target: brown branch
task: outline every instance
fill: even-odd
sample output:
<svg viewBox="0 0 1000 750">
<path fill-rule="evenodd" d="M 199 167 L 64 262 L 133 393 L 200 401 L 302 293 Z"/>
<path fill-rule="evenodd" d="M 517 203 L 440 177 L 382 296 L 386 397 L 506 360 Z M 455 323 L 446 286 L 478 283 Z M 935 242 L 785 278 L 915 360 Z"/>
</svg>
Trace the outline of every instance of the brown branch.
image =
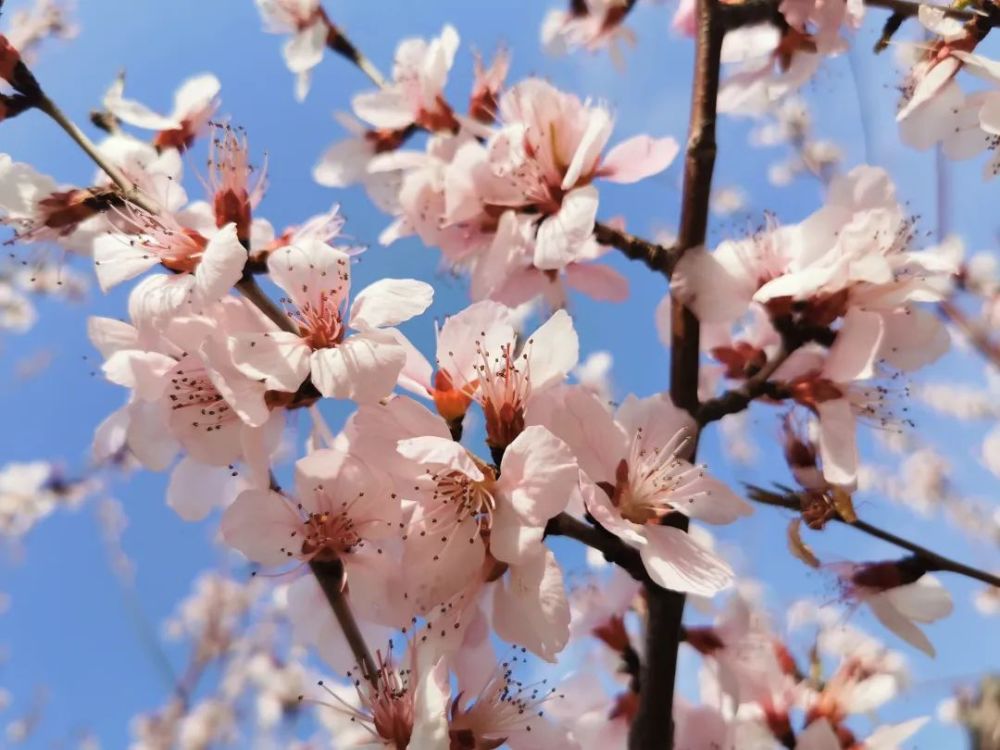
<svg viewBox="0 0 1000 750">
<path fill-rule="evenodd" d="M 858 529 L 870 535 L 906 550 L 918 558 L 927 572 L 938 571 L 951 572 L 974 579 L 995 587 L 1000 587 L 1000 577 L 953 560 L 915 543 L 859 519 L 851 522 L 837 514 L 832 516 L 833 520 Z M 747 485 L 749 499 L 759 503 L 801 512 L 802 508 L 802 499 L 800 493 L 777 493 L 752 485 Z"/>
<path fill-rule="evenodd" d="M 374 685 L 378 683 L 378 670 L 376 664 L 369 651 L 344 591 L 344 572 L 343 565 L 339 560 L 331 561 L 314 560 L 310 562 L 310 567 L 321 587 L 331 607 L 349 646 L 365 679 Z"/>
<path fill-rule="evenodd" d="M 384 88 L 386 84 L 385 78 L 377 68 L 350 40 L 337 25 L 330 20 L 324 9 L 320 8 L 321 17 L 327 28 L 327 35 L 326 46 L 349 61 L 365 74 L 377 87 Z"/>
<path fill-rule="evenodd" d="M 594 229 L 594 234 L 597 241 L 601 244 L 613 247 L 619 250 L 629 259 L 640 261 L 652 270 L 665 275 L 669 278 L 675 264 L 675 249 L 657 244 L 602 223 L 596 222 Z"/>
<path fill-rule="evenodd" d="M 702 426 L 731 414 L 743 411 L 753 400 L 762 396 L 780 396 L 775 383 L 771 382 L 770 378 L 774 373 L 789 356 L 788 350 L 783 347 L 756 374 L 749 378 L 739 387 L 728 391 L 717 397 L 703 403 L 699 406 L 696 416 L 697 423 Z"/>
<path fill-rule="evenodd" d="M 67 134 L 101 170 L 105 172 L 115 185 L 120 189 L 127 200 L 152 214 L 159 213 L 160 209 L 157 203 L 143 193 L 116 167 L 107 160 L 99 151 L 96 146 L 62 110 L 50 99 L 46 95 L 42 94 L 37 105 L 38 109 L 46 114 L 64 130 Z"/>
<path fill-rule="evenodd" d="M 869 7 L 876 7 L 890 10 L 895 14 L 907 18 L 917 16 L 920 8 L 924 6 L 941 11 L 948 17 L 966 21 L 987 17 L 988 14 L 978 10 L 969 8 L 955 8 L 915 2 L 908 0 L 864 0 L 864 4 Z"/>
<path fill-rule="evenodd" d="M 683 178 L 681 215 L 674 259 L 679 260 L 687 250 L 705 245 L 712 180 L 716 153 L 716 109 L 720 78 L 720 56 L 726 25 L 719 0 L 698 0 L 694 74 L 688 139 Z M 674 723 L 672 711 L 678 651 L 685 598 L 683 594 L 646 585 L 648 608 L 639 705 L 630 729 L 628 750 L 655 750 L 673 748 Z M 671 301 L 671 347 L 670 394 L 675 404 L 693 415 L 697 414 L 700 347 L 699 321 L 674 295 Z M 686 531 L 688 518 L 679 515 L 663 521 Z M 697 441 L 691 441 L 691 459 L 697 448 Z"/>
<path fill-rule="evenodd" d="M 244 276 L 236 283 L 236 289 L 249 301 L 281 329 L 287 332 L 298 333 L 297 328 L 287 314 L 274 303 L 259 286 L 251 273 L 244 271 Z"/>
<path fill-rule="evenodd" d="M 654 586 L 644 566 L 638 551 L 601 527 L 588 524 L 566 513 L 561 513 L 547 522 L 545 532 L 547 536 L 562 536 L 574 539 L 602 553 L 605 560 L 622 568 L 638 581 Z"/>
</svg>

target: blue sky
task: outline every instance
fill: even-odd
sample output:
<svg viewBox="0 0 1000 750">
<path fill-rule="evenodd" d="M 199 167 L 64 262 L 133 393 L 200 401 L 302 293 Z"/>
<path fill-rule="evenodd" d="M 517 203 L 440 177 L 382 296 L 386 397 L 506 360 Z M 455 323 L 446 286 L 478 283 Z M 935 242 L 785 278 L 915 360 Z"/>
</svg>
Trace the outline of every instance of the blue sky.
<svg viewBox="0 0 1000 750">
<path fill-rule="evenodd" d="M 459 310 L 466 302 L 464 286 L 438 270 L 438 255 L 412 240 L 381 249 L 374 239 L 389 220 L 374 209 L 360 190 L 331 191 L 313 184 L 309 173 L 319 153 L 342 133 L 330 117 L 369 82 L 339 58 L 328 57 L 315 76 L 312 93 L 303 105 L 292 100 L 292 79 L 279 56 L 280 38 L 264 34 L 251 0 L 153 2 L 149 0 L 106 0 L 79 3 L 80 38 L 46 46 L 36 73 L 52 97 L 81 124 L 119 70 L 127 70 L 129 95 L 167 111 L 176 85 L 190 75 L 211 70 L 222 80 L 223 111 L 248 130 L 253 152 L 270 154 L 270 189 L 259 212 L 279 227 L 302 220 L 339 200 L 348 219 L 347 234 L 372 247 L 354 270 L 358 288 L 386 274 L 434 281 L 438 294 L 428 316 L 406 330 L 429 353 L 432 319 Z M 94 514 L 86 509 L 54 514 L 29 535 L 20 557 L 0 563 L 0 590 L 11 594 L 12 610 L 0 618 L 0 642 L 10 649 L 10 659 L 0 666 L 0 684 L 15 693 L 15 712 L 26 709 L 38 688 L 47 690 L 44 728 L 28 747 L 47 747 L 87 726 L 111 749 L 125 746 L 129 717 L 160 705 L 166 689 L 128 617 L 120 589 L 108 566 Z M 531 0 L 474 3 L 467 0 L 331 2 L 329 14 L 384 71 L 401 36 L 436 34 L 446 21 L 455 24 L 463 39 L 449 88 L 463 97 L 471 80 L 472 49 L 489 55 L 501 43 L 513 51 L 512 80 L 537 73 L 574 92 L 608 102 L 618 114 L 617 140 L 641 132 L 685 138 L 692 44 L 669 34 L 669 8 L 641 2 L 629 23 L 640 38 L 623 74 L 604 56 L 544 57 L 536 37 L 547 4 Z M 29 336 L 0 338 L 0 462 L 59 459 L 72 471 L 85 466 L 93 428 L 124 399 L 124 393 L 93 374 L 99 363 L 84 334 L 87 314 L 124 316 L 125 290 L 102 297 L 95 287 L 84 306 L 41 300 L 39 323 Z M 890 53 L 875 59 L 868 51 L 883 15 L 875 10 L 857 48 L 859 96 L 846 57 L 831 62 L 807 88 L 819 134 L 845 146 L 848 165 L 864 159 L 860 102 L 864 102 L 874 135 L 868 152 L 900 179 L 900 192 L 933 231 L 933 159 L 900 149 L 893 122 L 895 77 Z M 216 520 L 194 525 L 182 523 L 162 502 L 167 476 L 142 473 L 111 488 L 130 514 L 123 545 L 137 564 L 137 585 L 143 609 L 155 623 L 164 620 L 199 571 L 223 560 L 212 542 Z M 631 280 L 633 297 L 621 306 L 573 300 L 584 355 L 603 348 L 614 353 L 617 396 L 665 389 L 668 355 L 657 342 L 652 311 L 666 289 L 663 280 L 624 259 L 608 256 Z M 987 635 L 997 628 L 968 606 L 970 585 L 949 575 L 959 609 L 949 621 L 929 628 L 940 654 L 936 662 L 910 651 L 915 688 L 882 716 L 895 721 L 932 710 L 954 684 L 1000 663 L 1000 646 Z M 722 120 L 716 185 L 742 185 L 751 197 L 747 213 L 712 221 L 712 239 L 735 235 L 757 224 L 765 209 L 793 222 L 819 206 L 820 188 L 806 179 L 782 190 L 766 183 L 767 166 L 780 152 L 747 147 L 747 121 Z M 768 582 L 776 614 L 804 592 L 833 599 L 829 582 L 804 570 L 784 549 L 784 516 L 764 508 L 748 521 L 719 534 L 742 571 Z M 93 168 L 49 121 L 30 113 L 0 127 L 0 149 L 66 182 L 87 183 Z M 632 231 L 648 234 L 675 226 L 679 197 L 680 164 L 638 186 L 602 186 L 600 216 L 625 216 Z M 859 506 L 864 516 L 976 565 L 997 566 L 996 551 L 969 542 L 944 523 L 921 521 L 875 498 Z M 775 445 L 775 412 L 765 407 L 753 411 L 763 458 L 752 470 L 728 465 L 713 431 L 704 438 L 703 458 L 727 480 L 764 482 L 786 478 Z M 919 426 L 952 443 L 964 490 L 990 496 L 994 481 L 975 461 L 984 425 L 956 427 L 932 416 L 920 415 Z M 976 165 L 956 167 L 953 225 L 974 227 L 968 238 L 973 249 L 992 247 L 995 228 L 979 220 L 996 186 L 981 186 Z M 879 559 L 894 551 L 851 530 L 839 528 L 814 541 L 824 559 Z M 53 354 L 52 366 L 30 381 L 14 377 L 17 363 L 44 350 Z M 957 357 L 935 368 L 937 375 L 976 381 L 979 371 L 972 358 Z M 956 731 L 936 726 L 924 730 L 914 747 L 955 747 Z M 187 164 L 197 170 L 203 154 L 198 150 Z"/>
</svg>

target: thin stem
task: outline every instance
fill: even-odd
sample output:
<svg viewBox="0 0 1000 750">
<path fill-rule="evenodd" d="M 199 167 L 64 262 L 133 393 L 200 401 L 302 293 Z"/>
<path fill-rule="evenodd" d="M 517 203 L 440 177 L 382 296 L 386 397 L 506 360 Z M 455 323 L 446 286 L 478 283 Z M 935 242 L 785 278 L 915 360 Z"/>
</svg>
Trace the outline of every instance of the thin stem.
<svg viewBox="0 0 1000 750">
<path fill-rule="evenodd" d="M 641 261 L 652 270 L 665 275 L 669 278 L 675 264 L 675 253 L 673 248 L 657 244 L 599 222 L 594 226 L 594 234 L 597 241 L 601 244 L 614 247 L 619 250 L 629 259 Z"/>
<path fill-rule="evenodd" d="M 321 587 L 342 630 L 346 640 L 366 680 L 377 686 L 378 678 L 378 670 L 364 639 L 344 592 L 344 570 L 341 561 L 328 562 L 315 560 L 310 563 L 310 567 Z"/>
<path fill-rule="evenodd" d="M 545 532 L 547 536 L 562 536 L 574 539 L 602 553 L 607 561 L 620 567 L 637 580 L 654 586 L 645 569 L 638 551 L 604 529 L 585 523 L 566 513 L 561 513 L 548 521 Z"/>
<path fill-rule="evenodd" d="M 776 354 L 753 376 L 747 379 L 742 386 L 728 391 L 717 397 L 701 404 L 697 412 L 696 421 L 701 426 L 720 419 L 727 415 L 743 411 L 754 399 L 768 394 L 774 390 L 775 384 L 770 381 L 770 377 L 787 359 L 790 353 L 783 345 Z"/>
<path fill-rule="evenodd" d="M 55 121 L 70 137 L 115 184 L 122 192 L 128 200 L 153 214 L 159 213 L 160 207 L 151 199 L 143 193 L 116 167 L 107 160 L 99 151 L 96 146 L 79 128 L 51 99 L 43 95 L 37 107 Z"/>
<path fill-rule="evenodd" d="M 260 287 L 253 276 L 245 272 L 243 276 L 236 284 L 236 289 L 282 330 L 297 334 L 297 330 L 293 322 L 284 311 L 275 304 Z"/>
<path fill-rule="evenodd" d="M 323 17 L 328 29 L 327 40 L 327 47 L 343 57 L 353 64 L 360 70 L 379 88 L 384 88 L 386 84 L 385 78 L 378 69 L 350 40 L 336 24 L 335 26 L 323 10 Z"/>
<path fill-rule="evenodd" d="M 101 154 L 93 143 L 62 111 L 51 99 L 44 95 L 38 107 L 53 119 L 108 176 L 122 191 L 128 200 L 154 215 L 160 213 L 161 209 L 155 202 L 143 193 L 123 174 Z M 264 293 L 250 273 L 245 273 L 236 285 L 237 290 L 280 328 L 290 332 L 296 332 L 295 326 L 285 313 Z"/>
<path fill-rule="evenodd" d="M 988 14 L 975 9 L 965 8 L 955 8 L 944 6 L 933 5 L 905 0 L 863 0 L 866 6 L 887 9 L 898 15 L 905 17 L 917 16 L 921 7 L 928 7 L 942 12 L 948 17 L 966 21 L 984 17 Z"/>
<path fill-rule="evenodd" d="M 848 526 L 856 528 L 868 534 L 906 550 L 922 561 L 928 571 L 944 571 L 951 572 L 974 579 L 995 587 L 1000 587 L 1000 577 L 946 557 L 927 548 L 859 519 L 851 523 L 838 515 L 834 515 L 833 519 Z M 798 493 L 778 493 L 748 484 L 748 497 L 758 503 L 801 512 L 801 501 Z"/>
</svg>

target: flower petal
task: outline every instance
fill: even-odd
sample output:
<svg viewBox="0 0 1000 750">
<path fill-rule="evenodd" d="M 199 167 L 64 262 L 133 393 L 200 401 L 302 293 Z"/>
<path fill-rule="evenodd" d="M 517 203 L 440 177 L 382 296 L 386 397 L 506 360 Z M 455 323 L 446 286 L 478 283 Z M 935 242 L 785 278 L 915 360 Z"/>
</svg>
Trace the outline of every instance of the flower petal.
<svg viewBox="0 0 1000 750">
<path fill-rule="evenodd" d="M 599 171 L 599 176 L 616 183 L 633 183 L 662 171 L 670 165 L 679 151 L 679 146 L 676 140 L 670 137 L 656 139 L 644 134 L 623 141 L 613 148 L 602 161 Z"/>
<path fill-rule="evenodd" d="M 298 335 L 283 331 L 273 331 L 265 333 L 241 333 L 230 337 L 228 344 L 234 366 L 247 377 L 264 382 L 269 389 L 294 393 L 306 378 L 310 370 L 310 349 Z"/>
<path fill-rule="evenodd" d="M 302 542 L 299 533 L 302 529 L 302 523 L 298 514 L 283 496 L 273 491 L 247 490 L 239 495 L 223 514 L 220 529 L 225 542 L 241 552 L 249 559 L 267 566 L 280 565 L 299 554 Z"/>
<path fill-rule="evenodd" d="M 482 481 L 484 476 L 473 460 L 468 451 L 462 446 L 451 439 L 431 436 L 424 436 L 401 440 L 397 444 L 397 450 L 403 456 L 424 466 L 445 467 L 460 472 L 474 481 Z"/>
<path fill-rule="evenodd" d="M 106 292 L 117 284 L 137 276 L 160 263 L 160 258 L 153 252 L 137 242 L 134 244 L 113 233 L 96 237 L 93 244 L 93 253 L 95 272 L 102 291 Z"/>
<path fill-rule="evenodd" d="M 592 184 L 573 190 L 564 197 L 559 211 L 545 218 L 538 227 L 535 241 L 534 264 L 542 270 L 557 270 L 578 259 L 580 250 L 592 236 L 598 207 L 598 192 Z"/>
<path fill-rule="evenodd" d="M 364 331 L 372 329 L 393 326 L 406 321 L 424 312 L 433 301 L 434 289 L 427 283 L 411 279 L 390 279 L 386 278 L 373 283 L 358 293 L 352 305 L 350 315 L 350 325 L 357 330 Z"/>
<path fill-rule="evenodd" d="M 576 365 L 579 358 L 579 340 L 570 315 L 564 310 L 558 310 L 526 340 L 523 351 L 526 356 L 533 390 L 539 391 L 564 380 Z"/>
<path fill-rule="evenodd" d="M 858 456 L 856 437 L 856 420 L 850 404 L 846 399 L 835 399 L 817 404 L 820 424 L 819 444 L 823 467 L 823 475 L 829 483 L 840 485 L 853 485 L 857 478 Z"/>
<path fill-rule="evenodd" d="M 675 591 L 706 596 L 711 596 L 730 586 L 734 577 L 732 569 L 726 562 L 694 540 L 691 535 L 673 527 L 654 525 L 645 525 L 644 530 L 647 544 L 639 549 L 645 567 L 651 578 L 662 587 Z"/>
<path fill-rule="evenodd" d="M 230 223 L 223 227 L 209 239 L 195 272 L 195 286 L 202 304 L 212 303 L 224 297 L 241 277 L 247 258 L 247 251 L 237 237 L 236 224 Z"/>
<path fill-rule="evenodd" d="M 406 353 L 390 331 L 376 330 L 352 336 L 333 348 L 322 349 L 312 352 L 310 366 L 314 384 L 323 395 L 334 398 L 352 399 L 360 403 L 371 403 L 386 397 L 391 393 L 406 362 Z"/>
<path fill-rule="evenodd" d="M 200 463 L 186 456 L 176 465 L 171 473 L 166 496 L 167 505 L 173 509 L 183 520 L 191 522 L 203 520 L 214 508 L 219 507 L 232 498 L 232 492 L 238 483 L 230 466 L 214 467 Z"/>
<path fill-rule="evenodd" d="M 546 661 L 554 662 L 557 654 L 564 648 L 569 638 L 570 609 L 566 596 L 562 573 L 553 553 L 547 549 L 543 549 L 525 564 L 512 567 L 508 577 L 497 583 L 494 589 L 493 610 L 493 624 L 497 635 L 504 640 L 523 646 Z"/>
</svg>

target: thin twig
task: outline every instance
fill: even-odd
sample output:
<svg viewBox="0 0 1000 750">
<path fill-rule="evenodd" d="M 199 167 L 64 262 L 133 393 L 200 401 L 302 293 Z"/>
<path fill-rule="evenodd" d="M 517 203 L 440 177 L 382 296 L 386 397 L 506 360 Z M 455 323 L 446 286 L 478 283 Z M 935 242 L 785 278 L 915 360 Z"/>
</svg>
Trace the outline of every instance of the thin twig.
<svg viewBox="0 0 1000 750">
<path fill-rule="evenodd" d="M 385 78 L 378 69 L 351 41 L 336 24 L 331 21 L 325 11 L 321 8 L 322 17 L 328 29 L 326 46 L 349 61 L 365 74 L 378 88 L 384 88 L 386 84 Z"/>
<path fill-rule="evenodd" d="M 696 417 L 697 423 L 701 426 L 720 419 L 727 415 L 743 411 L 755 399 L 772 393 L 776 385 L 769 380 L 775 371 L 786 361 L 789 355 L 788 351 L 783 345 L 779 350 L 756 374 L 749 378 L 739 387 L 728 391 L 717 397 L 703 403 L 699 406 Z"/>
<path fill-rule="evenodd" d="M 344 572 L 343 565 L 339 560 L 330 562 L 313 560 L 310 567 L 321 587 L 342 630 L 346 640 L 365 678 L 373 685 L 378 685 L 378 670 L 364 639 L 344 592 Z"/>
<path fill-rule="evenodd" d="M 585 523 L 566 513 L 561 513 L 548 521 L 545 532 L 547 536 L 562 536 L 574 539 L 591 548 L 601 552 L 607 561 L 620 567 L 638 581 L 653 585 L 646 571 L 638 551 L 624 542 L 618 537 L 599 527 Z"/>
<path fill-rule="evenodd" d="M 107 160 L 100 152 L 95 145 L 65 113 L 48 97 L 43 95 L 38 103 L 37 107 L 57 123 L 70 137 L 112 181 L 122 192 L 127 199 L 150 213 L 157 214 L 161 208 L 151 199 L 143 193 L 116 167 Z"/>
<path fill-rule="evenodd" d="M 905 17 L 913 17 L 918 15 L 921 7 L 927 7 L 944 13 L 948 17 L 967 21 L 988 16 L 982 11 L 971 8 L 956 8 L 902 0 L 864 0 L 865 6 L 882 8 L 890 10 L 895 14 Z"/>
<path fill-rule="evenodd" d="M 613 247 L 619 250 L 629 259 L 641 261 L 652 270 L 665 275 L 669 278 L 675 264 L 675 253 L 673 248 L 657 244 L 602 223 L 596 222 L 594 229 L 594 234 L 597 241 L 601 244 Z"/>
<path fill-rule="evenodd" d="M 862 520 L 847 521 L 838 514 L 833 516 L 834 520 L 857 529 L 908 551 L 923 562 L 927 571 L 945 571 L 963 575 L 995 587 L 1000 587 L 1000 577 L 953 560 L 913 542 L 891 533 Z M 748 485 L 748 497 L 758 503 L 798 511 L 803 509 L 799 493 L 776 493 L 757 486 Z"/>
<path fill-rule="evenodd" d="M 243 276 L 235 285 L 237 290 L 249 301 L 281 329 L 287 332 L 298 333 L 297 329 L 293 322 L 286 313 L 274 303 L 260 287 L 252 274 L 245 272 Z"/>
</svg>

